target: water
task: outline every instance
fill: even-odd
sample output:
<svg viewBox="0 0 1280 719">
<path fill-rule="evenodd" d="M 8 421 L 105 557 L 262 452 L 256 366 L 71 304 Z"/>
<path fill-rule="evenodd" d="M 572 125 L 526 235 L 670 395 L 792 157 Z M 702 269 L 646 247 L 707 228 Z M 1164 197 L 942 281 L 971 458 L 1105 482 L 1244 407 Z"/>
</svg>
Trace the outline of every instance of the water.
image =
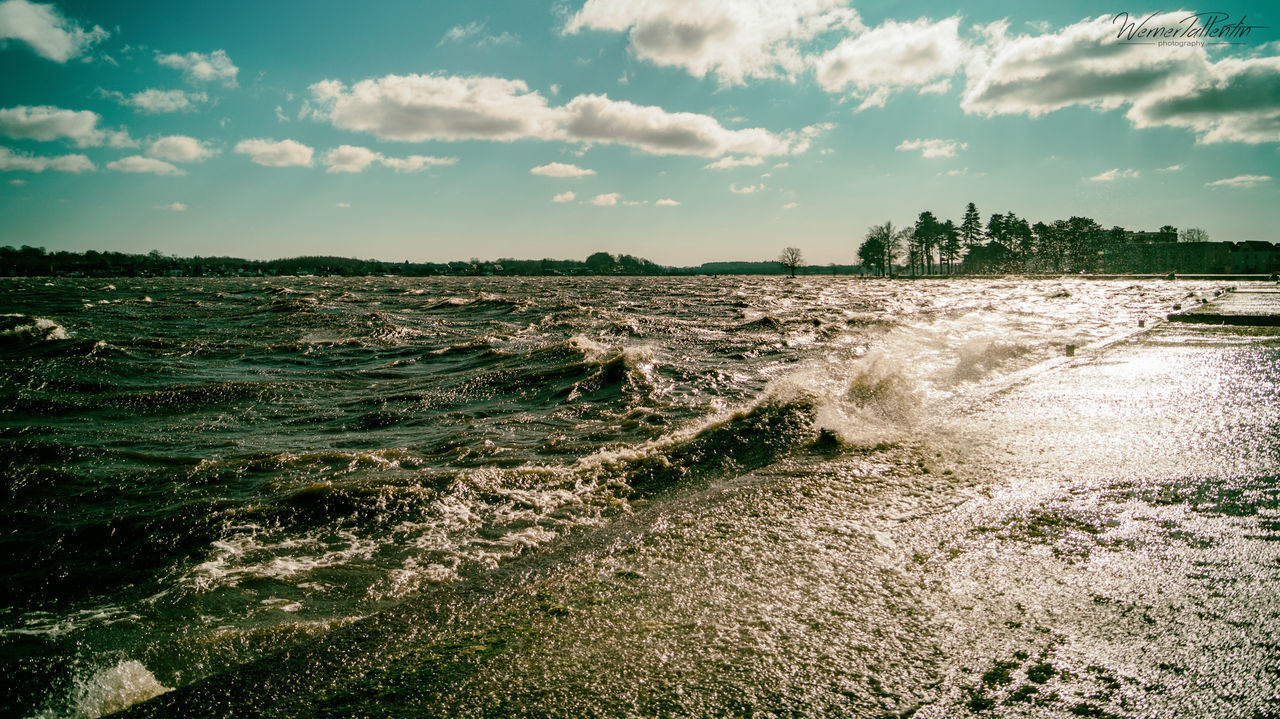
<svg viewBox="0 0 1280 719">
<path fill-rule="evenodd" d="M 952 414 L 1022 374 L 1058 360 L 1068 345 L 1084 348 L 1120 339 L 1178 304 L 1209 296 L 1224 283 L 1086 280 L 907 282 L 814 278 L 589 278 L 0 280 L 0 465 L 9 522 L 0 536 L 0 573 L 8 582 L 0 608 L 0 705 L 12 716 L 99 716 L 394 607 L 432 586 L 471 582 L 537 548 L 630 521 L 679 491 L 762 468 L 783 467 L 798 452 L 832 445 L 887 466 L 908 461 L 894 448 L 932 431 L 936 418 Z M 886 482 L 925 490 L 942 479 L 915 472 L 882 472 Z"/>
</svg>

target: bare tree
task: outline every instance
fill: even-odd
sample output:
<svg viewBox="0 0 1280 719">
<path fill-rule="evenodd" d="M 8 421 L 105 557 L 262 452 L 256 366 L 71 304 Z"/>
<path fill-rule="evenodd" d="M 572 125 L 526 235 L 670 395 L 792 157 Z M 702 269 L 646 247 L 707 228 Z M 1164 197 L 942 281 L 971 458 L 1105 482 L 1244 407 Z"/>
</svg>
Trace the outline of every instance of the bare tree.
<svg viewBox="0 0 1280 719">
<path fill-rule="evenodd" d="M 891 222 L 870 227 L 858 252 L 858 257 L 861 265 L 883 275 L 892 275 L 894 264 L 901 258 L 903 245 L 912 232 L 911 228 L 894 228 Z"/>
<path fill-rule="evenodd" d="M 790 272 L 790 277 L 795 277 L 797 268 L 804 264 L 801 251 L 795 247 L 786 247 L 778 257 L 777 262 Z"/>
<path fill-rule="evenodd" d="M 1201 228 L 1186 228 L 1178 232 L 1178 242 L 1209 242 L 1209 236 L 1208 232 Z"/>
</svg>

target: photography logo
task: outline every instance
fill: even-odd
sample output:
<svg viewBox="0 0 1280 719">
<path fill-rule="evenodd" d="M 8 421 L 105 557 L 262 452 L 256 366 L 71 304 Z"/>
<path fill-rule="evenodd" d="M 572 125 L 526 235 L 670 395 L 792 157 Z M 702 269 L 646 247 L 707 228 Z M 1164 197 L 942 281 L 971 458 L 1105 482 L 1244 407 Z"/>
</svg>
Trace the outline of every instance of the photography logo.
<svg viewBox="0 0 1280 719">
<path fill-rule="evenodd" d="M 1268 29 L 1268 26 L 1247 24 L 1247 15 L 1235 20 L 1228 12 L 1214 11 L 1205 11 L 1186 15 L 1153 13 L 1144 17 L 1132 16 L 1127 12 L 1121 12 L 1112 17 L 1112 24 L 1117 27 L 1116 41 L 1126 44 L 1146 44 L 1171 47 L 1200 47 L 1219 44 L 1242 45 L 1258 30 Z"/>
</svg>

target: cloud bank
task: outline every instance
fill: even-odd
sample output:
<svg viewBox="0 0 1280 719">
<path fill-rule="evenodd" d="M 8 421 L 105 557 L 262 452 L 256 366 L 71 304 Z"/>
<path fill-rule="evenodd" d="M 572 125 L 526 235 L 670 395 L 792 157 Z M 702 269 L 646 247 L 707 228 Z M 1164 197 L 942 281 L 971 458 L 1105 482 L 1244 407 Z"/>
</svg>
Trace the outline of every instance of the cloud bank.
<svg viewBox="0 0 1280 719">
<path fill-rule="evenodd" d="M 158 54 L 155 59 L 158 64 L 180 70 L 188 83 L 193 84 L 212 82 L 217 81 L 228 87 L 236 87 L 239 68 L 233 64 L 225 50 L 220 49 L 207 54 L 196 52 L 189 52 L 185 54 Z"/>
<path fill-rule="evenodd" d="M 398 172 L 411 172 L 420 171 L 436 166 L 445 166 L 455 164 L 458 158 L 444 158 L 416 155 L 400 158 L 386 156 L 363 147 L 347 145 L 343 145 L 328 152 L 324 160 L 327 173 L 358 173 L 375 163 L 391 168 Z"/>
<path fill-rule="evenodd" d="M 310 147 L 288 139 L 281 141 L 255 138 L 239 141 L 233 150 L 237 153 L 247 155 L 252 162 L 269 167 L 312 166 L 314 149 Z"/>
<path fill-rule="evenodd" d="M 580 10 L 568 18 L 563 31 L 571 35 L 586 30 L 628 32 L 629 51 L 638 58 L 662 66 L 679 67 L 697 78 L 713 74 L 721 86 L 742 85 L 748 79 L 793 78 L 804 69 L 803 45 L 830 31 L 861 28 L 861 21 L 846 0 L 650 0 L 642 3 L 631 0 L 588 0 Z"/>
<path fill-rule="evenodd" d="M 84 155 L 80 154 L 65 155 L 53 157 L 43 157 L 22 153 L 18 153 L 4 147 L 0 147 L 0 171 L 26 171 L 40 173 L 49 170 L 62 172 L 77 173 L 92 171 L 96 170 L 96 166 Z"/>
<path fill-rule="evenodd" d="M 98 26 L 86 31 L 78 24 L 64 17 L 55 6 L 32 3 L 25 0 L 4 0 L 0 5 L 0 40 L 11 39 L 23 41 L 39 56 L 58 63 L 65 63 L 85 53 L 96 44 L 109 37 L 110 33 Z"/>
<path fill-rule="evenodd" d="M 310 86 L 319 116 L 341 129 L 368 133 L 380 139 L 410 142 L 480 140 L 508 142 L 527 139 L 585 144 L 613 144 L 631 147 L 653 155 L 688 155 L 716 157 L 726 154 L 779 155 L 804 151 L 818 130 L 809 127 L 797 133 L 773 133 L 760 128 L 730 130 L 708 115 L 667 111 L 659 107 L 612 100 L 606 95 L 579 95 L 564 105 L 553 108 L 538 91 L 530 91 L 523 81 L 492 77 L 468 77 L 433 75 L 392 75 L 361 81 L 350 87 L 330 79 Z"/>
<path fill-rule="evenodd" d="M 531 169 L 530 173 L 536 175 L 555 178 L 574 178 L 593 175 L 597 173 L 593 170 L 579 167 L 572 164 L 553 162 L 545 165 L 538 166 Z"/>
<path fill-rule="evenodd" d="M 909 151 L 920 150 L 923 158 L 954 158 L 959 150 L 967 149 L 968 144 L 954 140 L 934 139 L 915 139 L 913 140 L 905 140 L 894 149 L 901 151 Z"/>
<path fill-rule="evenodd" d="M 186 175 L 185 171 L 168 162 L 154 158 L 136 155 L 127 157 L 108 163 L 106 168 L 111 170 L 128 173 L 166 175 L 177 176 Z"/>
</svg>

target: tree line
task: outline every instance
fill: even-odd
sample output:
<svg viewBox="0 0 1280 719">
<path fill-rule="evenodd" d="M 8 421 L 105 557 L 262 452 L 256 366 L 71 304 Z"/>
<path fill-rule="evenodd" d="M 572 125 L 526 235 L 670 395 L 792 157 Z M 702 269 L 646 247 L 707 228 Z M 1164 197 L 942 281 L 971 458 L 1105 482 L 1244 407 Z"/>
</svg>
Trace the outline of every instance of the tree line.
<svg viewBox="0 0 1280 719">
<path fill-rule="evenodd" d="M 1077 216 L 1053 221 L 1032 223 L 1010 211 L 1004 214 L 991 214 L 984 225 L 974 202 L 969 202 L 958 225 L 949 219 L 940 221 L 930 210 L 921 212 L 913 225 L 896 227 L 890 222 L 870 227 L 857 254 L 861 265 L 876 274 L 892 274 L 895 267 L 903 267 L 912 275 L 953 274 L 963 261 L 966 271 L 1077 273 L 1102 271 L 1105 257 L 1122 257 L 1132 234 L 1118 225 L 1106 230 L 1092 218 Z M 1166 225 L 1145 239 L 1156 242 L 1208 242 L 1208 235 L 1203 229 L 1191 228 L 1180 232 L 1172 226 Z M 1126 270 L 1141 270 L 1135 266 Z"/>
<path fill-rule="evenodd" d="M 0 246 L 0 275 L 19 276 L 151 277 L 158 276 L 237 276 L 320 275 L 353 276 L 392 275 L 416 277 L 450 275 L 476 276 L 611 275 L 669 275 L 674 271 L 643 258 L 599 252 L 591 254 L 584 260 L 541 259 L 521 261 L 510 257 L 488 262 L 477 259 L 439 263 L 397 262 L 327 256 L 308 256 L 268 260 L 250 260 L 233 257 L 176 257 L 154 250 L 146 254 L 90 251 L 85 252 L 55 251 L 25 245 L 19 248 Z"/>
</svg>

